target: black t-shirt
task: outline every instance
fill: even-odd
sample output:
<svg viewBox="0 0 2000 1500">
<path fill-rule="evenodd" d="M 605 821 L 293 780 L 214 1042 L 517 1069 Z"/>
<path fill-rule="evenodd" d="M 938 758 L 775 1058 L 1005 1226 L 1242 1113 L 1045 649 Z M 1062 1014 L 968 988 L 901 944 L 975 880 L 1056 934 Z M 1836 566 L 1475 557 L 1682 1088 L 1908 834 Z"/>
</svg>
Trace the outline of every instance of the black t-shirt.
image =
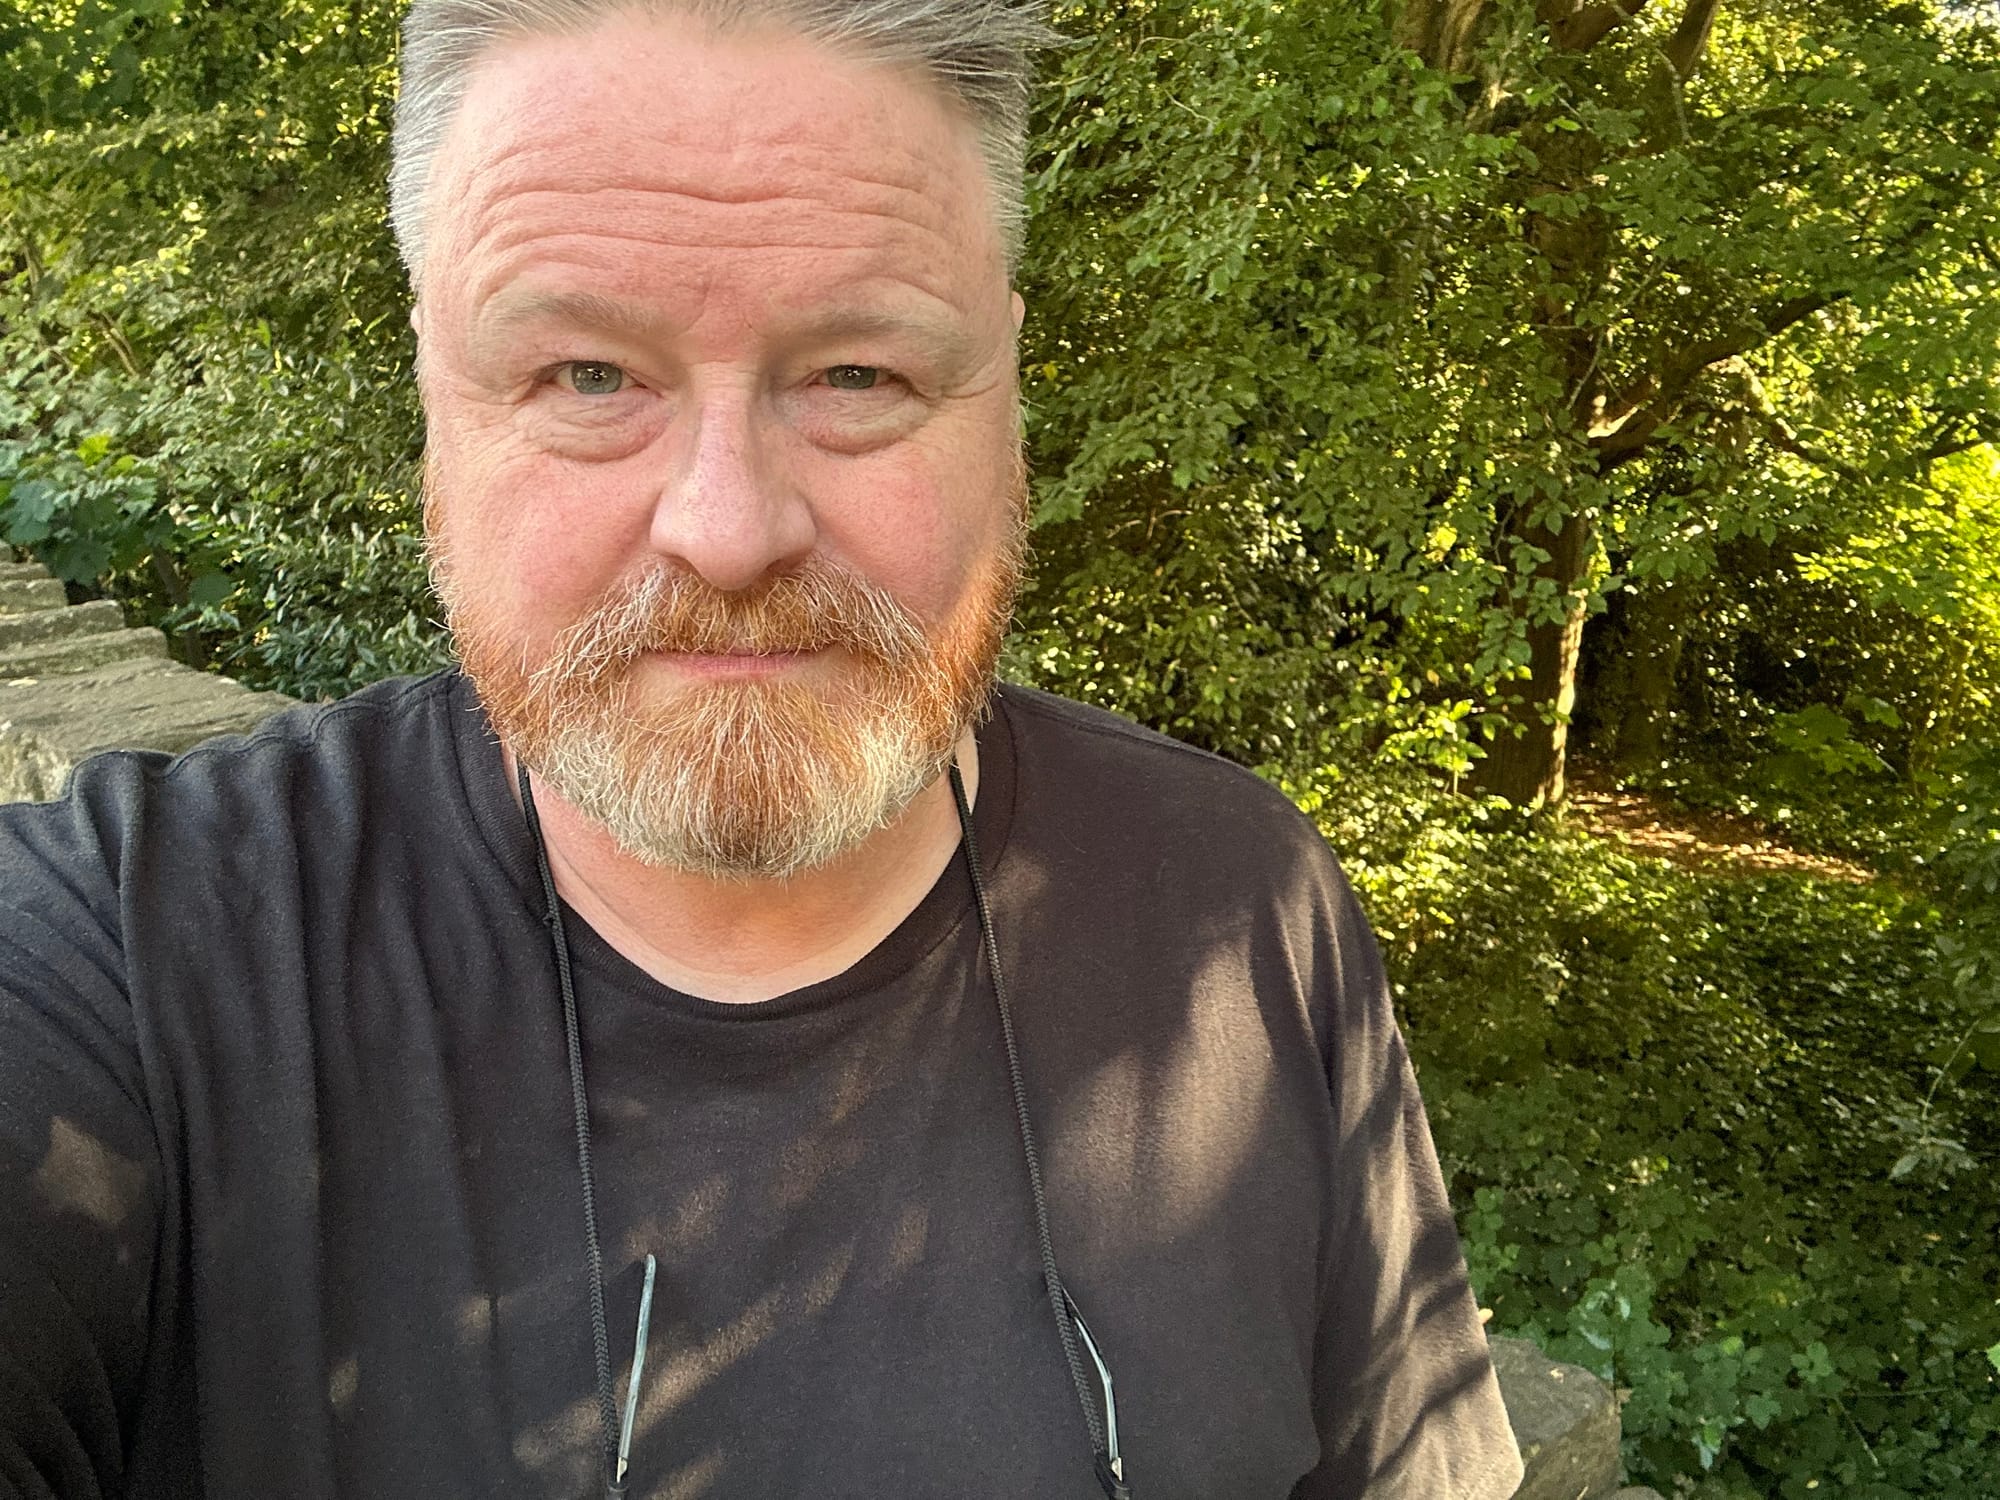
<svg viewBox="0 0 2000 1500">
<path fill-rule="evenodd" d="M 555 965 L 525 829 L 470 686 L 448 674 L 386 684 L 178 758 L 118 753 L 83 765 L 62 801 L 0 812 L 0 1495 L 572 1499 L 602 1492 L 580 1197 Z M 1282 797 L 1241 770 L 1074 703 L 1008 688 L 982 731 L 977 823 L 1063 1272 L 1114 1373 L 1128 1472 L 1140 1500 L 1501 1499 L 1519 1475 L 1418 1100 L 1369 933 L 1321 839 Z M 1097 1497 L 1087 1433 L 1045 1299 L 991 984 L 961 856 L 888 940 L 839 977 L 761 1004 L 714 1004 L 660 986 L 569 916 L 590 1094 L 614 1356 L 624 1389 L 644 1255 L 660 1264 L 631 1493 L 706 1500 Z"/>
</svg>

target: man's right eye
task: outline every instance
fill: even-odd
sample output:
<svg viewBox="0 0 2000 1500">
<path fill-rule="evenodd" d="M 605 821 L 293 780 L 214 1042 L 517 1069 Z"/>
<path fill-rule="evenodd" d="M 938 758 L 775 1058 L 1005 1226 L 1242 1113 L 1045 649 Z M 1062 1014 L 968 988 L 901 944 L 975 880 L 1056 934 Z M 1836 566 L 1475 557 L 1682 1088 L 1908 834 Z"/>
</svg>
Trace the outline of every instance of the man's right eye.
<svg viewBox="0 0 2000 1500">
<path fill-rule="evenodd" d="M 578 394 L 589 396 L 603 396 L 617 393 L 625 384 L 625 374 L 621 367 L 603 362 L 579 361 L 567 365 L 567 381 Z"/>
</svg>

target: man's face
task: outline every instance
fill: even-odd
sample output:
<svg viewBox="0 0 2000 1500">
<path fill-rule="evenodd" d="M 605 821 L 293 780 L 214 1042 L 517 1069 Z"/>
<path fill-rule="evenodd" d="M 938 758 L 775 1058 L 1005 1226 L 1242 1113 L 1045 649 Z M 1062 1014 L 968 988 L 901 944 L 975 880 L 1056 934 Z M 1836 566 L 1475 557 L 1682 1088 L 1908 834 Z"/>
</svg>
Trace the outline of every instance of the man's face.
<svg viewBox="0 0 2000 1500">
<path fill-rule="evenodd" d="M 779 875 L 830 857 L 894 815 L 931 778 L 983 694 L 1016 576 L 1021 499 L 1013 360 L 1014 308 L 974 128 L 914 75 L 852 60 L 777 30 L 718 36 L 682 19 L 617 18 L 586 37 L 521 39 L 496 49 L 477 70 L 432 181 L 430 248 L 418 290 L 422 382 L 429 424 L 429 524 L 459 650 L 503 736 L 528 763 L 640 858 L 718 873 Z"/>
</svg>

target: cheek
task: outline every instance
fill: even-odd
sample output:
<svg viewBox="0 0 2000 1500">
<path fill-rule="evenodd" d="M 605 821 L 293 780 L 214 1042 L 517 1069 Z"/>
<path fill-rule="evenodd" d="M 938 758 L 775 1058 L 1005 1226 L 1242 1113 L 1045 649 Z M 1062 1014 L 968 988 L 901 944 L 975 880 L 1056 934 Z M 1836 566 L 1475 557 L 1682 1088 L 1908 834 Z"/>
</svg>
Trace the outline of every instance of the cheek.
<svg viewBox="0 0 2000 1500">
<path fill-rule="evenodd" d="M 859 461 L 815 461 L 803 487 L 813 496 L 823 550 L 886 589 L 934 624 L 944 619 L 1009 534 L 1012 465 L 970 461 L 964 448 L 942 454 L 910 446 Z"/>
<path fill-rule="evenodd" d="M 648 450 L 658 447 L 662 405 L 641 391 L 600 401 L 502 398 L 480 391 L 465 381 L 440 381 L 424 390 L 429 453 L 434 472 L 447 477 L 456 509 L 504 532 L 547 525 L 563 530 L 594 518 L 609 518 L 619 513 L 609 502 L 630 489 Z"/>
<path fill-rule="evenodd" d="M 496 434 L 494 442 L 442 453 L 435 464 L 431 520 L 461 590 L 477 590 L 487 602 L 533 633 L 545 626 L 566 624 L 628 571 L 634 554 L 633 528 L 643 538 L 647 513 L 644 478 L 630 465 L 577 465 Z"/>
</svg>

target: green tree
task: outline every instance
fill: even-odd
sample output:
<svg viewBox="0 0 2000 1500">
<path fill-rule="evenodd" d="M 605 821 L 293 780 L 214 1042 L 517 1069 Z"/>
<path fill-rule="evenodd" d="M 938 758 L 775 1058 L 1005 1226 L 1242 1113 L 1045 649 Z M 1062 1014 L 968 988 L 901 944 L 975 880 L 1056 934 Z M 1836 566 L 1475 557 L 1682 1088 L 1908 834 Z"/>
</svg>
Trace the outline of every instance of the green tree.
<svg viewBox="0 0 2000 1500">
<path fill-rule="evenodd" d="M 1387 756 L 1470 772 L 1522 802 L 1559 794 L 1580 635 L 1605 596 L 1621 596 L 1618 650 L 1636 690 L 1612 737 L 1648 744 L 1697 610 L 1685 585 L 1743 540 L 1833 575 L 1941 509 L 1935 466 L 1992 431 L 1995 385 L 1996 45 L 1992 25 L 1880 0 L 1806 0 L 1757 11 L 1414 0 L 1395 15 L 1247 0 L 1091 0 L 1058 13 L 1078 43 L 1056 55 L 1038 121 L 1024 362 L 1041 560 L 1011 667 L 1257 764 L 1305 777 L 1328 763 Z M 0 45 L 14 83 L 0 111 L 0 531 L 44 553 L 80 588 L 108 588 L 172 630 L 184 656 L 313 694 L 436 657 L 414 520 L 419 447 L 404 293 L 380 209 L 396 4 L 4 3 Z"/>
<path fill-rule="evenodd" d="M 1529 152 L 1519 224 L 1537 253 L 1523 305 L 1561 395 L 1542 415 L 1562 441 L 1566 484 L 1553 505 L 1502 512 L 1501 532 L 1537 557 L 1528 603 L 1529 673 L 1481 779 L 1517 801 L 1559 796 L 1579 645 L 1601 555 L 1644 594 L 1710 565 L 1716 543 L 1810 529 L 1824 543 L 1893 531 L 1931 463 L 2000 434 L 2000 284 L 1991 251 L 2000 82 L 1993 37 L 1915 5 L 1795 5 L 1741 19 L 1712 0 L 1689 0 L 1667 11 L 1640 4 L 1430 5 L 1405 7 L 1398 36 L 1478 90 L 1469 122 L 1511 130 Z M 1643 744 L 1669 684 L 1683 621 L 1643 600 L 1637 711 L 1623 738 Z"/>
<path fill-rule="evenodd" d="M 1719 540 L 1862 529 L 1938 459 L 1990 433 L 1996 384 L 1993 150 L 2000 109 L 1995 33 L 1911 6 L 1804 4 L 1737 19 L 1704 2 L 1664 15 L 1643 6 L 1408 5 L 1393 24 L 1241 0 L 1162 0 L 1079 10 L 1072 27 L 1088 32 L 1045 111 L 1029 366 L 1046 560 L 1032 657 L 1045 671 L 1253 761 L 1321 753 L 1342 731 L 1465 770 L 1478 744 L 1483 784 L 1522 803 L 1560 797 L 1581 632 L 1605 593 L 1707 568 Z"/>
<path fill-rule="evenodd" d="M 169 630 L 182 657 L 311 697 L 337 692 L 386 673 L 437 660 L 441 641 L 428 617 L 415 503 L 421 430 L 411 385 L 407 301 L 381 204 L 398 6 L 385 0 L 242 7 L 169 1 L 161 4 L 0 10 L 0 46 L 16 81 L 0 120 L 0 538 L 33 547 L 78 589 L 108 589 Z"/>
</svg>

